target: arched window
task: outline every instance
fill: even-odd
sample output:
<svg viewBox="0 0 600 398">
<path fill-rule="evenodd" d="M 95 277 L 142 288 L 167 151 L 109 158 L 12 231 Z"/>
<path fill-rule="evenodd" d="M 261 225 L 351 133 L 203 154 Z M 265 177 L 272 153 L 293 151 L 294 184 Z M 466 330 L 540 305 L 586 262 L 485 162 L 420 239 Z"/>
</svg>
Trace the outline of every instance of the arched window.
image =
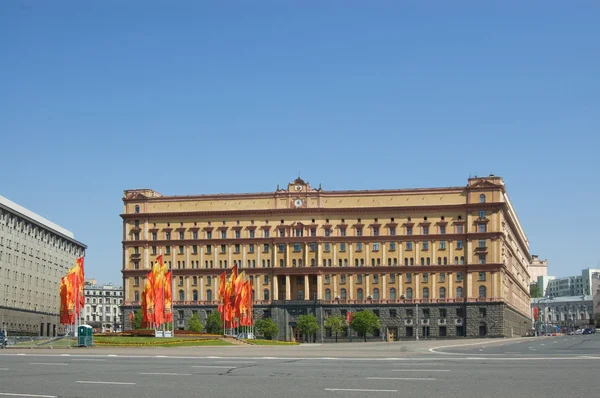
<svg viewBox="0 0 600 398">
<path fill-rule="evenodd" d="M 328 287 L 325 291 L 325 300 L 331 300 L 331 291 Z"/>
<path fill-rule="evenodd" d="M 408 258 L 405 257 L 404 260 L 404 265 L 407 266 L 408 266 Z"/>
<path fill-rule="evenodd" d="M 228 268 L 227 260 L 224 260 L 224 268 Z"/>
<path fill-rule="evenodd" d="M 184 292 L 183 290 L 179 290 L 179 301 L 184 301 L 185 299 Z"/>
<path fill-rule="evenodd" d="M 455 264 L 459 264 L 459 257 L 457 256 L 455 256 L 454 261 Z"/>
<path fill-rule="evenodd" d="M 373 266 L 374 268 L 375 264 L 375 260 L 373 257 L 371 260 L 371 266 Z"/>
<path fill-rule="evenodd" d="M 409 287 L 409 288 L 406 289 L 406 298 L 408 299 L 412 299 L 413 297 L 413 289 Z"/>
<path fill-rule="evenodd" d="M 428 299 L 429 297 L 429 289 L 428 287 L 424 287 L 422 293 L 423 291 L 423 297 L 424 299 Z"/>
<path fill-rule="evenodd" d="M 140 207 L 141 206 L 137 205 L 135 207 L 135 213 L 140 213 Z"/>
<path fill-rule="evenodd" d="M 298 260 L 298 265 L 299 267 L 303 267 L 303 260 L 301 259 Z"/>
<path fill-rule="evenodd" d="M 392 262 L 391 258 L 388 258 L 388 262 L 387 260 L 388 266 L 391 266 L 392 265 L 391 260 Z"/>
<path fill-rule="evenodd" d="M 365 266 L 364 258 L 361 258 L 360 263 L 361 266 Z"/>
<path fill-rule="evenodd" d="M 438 257 L 437 260 L 437 264 L 440 265 L 442 264 L 442 260 L 441 257 Z"/>
<path fill-rule="evenodd" d="M 484 286 L 480 286 L 479 289 L 479 297 L 482 298 L 486 298 L 486 287 Z"/>
<path fill-rule="evenodd" d="M 377 266 L 380 266 L 381 264 L 381 259 L 379 258 L 377 258 Z"/>
<path fill-rule="evenodd" d="M 424 257 L 421 257 L 420 260 L 421 266 L 424 266 L 425 265 L 425 261 Z"/>
<path fill-rule="evenodd" d="M 284 267 L 284 260 L 282 259 L 279 260 L 280 267 Z"/>
<path fill-rule="evenodd" d="M 393 265 L 396 266 L 398 265 L 398 260 L 399 259 L 395 258 L 393 260 Z"/>
<path fill-rule="evenodd" d="M 413 266 L 414 264 L 414 258 L 410 258 L 410 266 Z"/>
<path fill-rule="evenodd" d="M 426 260 L 426 265 L 430 265 L 431 261 L 430 263 L 430 257 L 427 257 Z"/>
<path fill-rule="evenodd" d="M 357 299 L 359 300 L 363 300 L 363 290 L 362 288 L 358 288 L 357 291 Z"/>
<path fill-rule="evenodd" d="M 313 257 L 311 260 L 311 267 L 315 267 L 316 263 L 316 261 Z"/>
<path fill-rule="evenodd" d="M 193 290 L 193 301 L 198 301 L 198 292 L 197 290 Z"/>
<path fill-rule="evenodd" d="M 348 267 L 348 259 L 344 259 L 344 266 L 347 267 Z"/>
<path fill-rule="evenodd" d="M 297 265 L 296 260 L 297 259 L 293 259 L 292 262 L 292 266 L 295 267 L 296 267 L 296 263 Z"/>
<path fill-rule="evenodd" d="M 461 256 L 460 259 L 460 264 L 465 264 L 464 256 Z"/>
<path fill-rule="evenodd" d="M 267 268 L 270 268 L 271 266 L 270 259 L 267 259 Z"/>
<path fill-rule="evenodd" d="M 357 259 L 355 259 L 355 266 L 358 267 L 359 265 L 359 260 Z"/>
<path fill-rule="evenodd" d="M 219 268 L 223 268 L 223 261 L 221 260 L 219 260 Z"/>
<path fill-rule="evenodd" d="M 332 265 L 332 260 L 330 259 L 328 259 L 328 266 L 331 267 Z"/>
<path fill-rule="evenodd" d="M 263 294 L 263 300 L 268 301 L 269 299 L 269 291 L 268 289 L 264 289 Z"/>
<path fill-rule="evenodd" d="M 448 265 L 448 261 L 447 257 L 444 257 L 443 259 L 443 263 L 444 265 Z"/>
<path fill-rule="evenodd" d="M 463 288 L 461 287 L 457 287 L 456 290 L 456 298 L 462 298 L 463 296 Z"/>
<path fill-rule="evenodd" d="M 390 288 L 389 294 L 390 298 L 390 299 L 395 300 L 396 298 L 396 289 L 394 288 Z"/>
<path fill-rule="evenodd" d="M 134 301 L 139 301 L 140 299 L 140 295 L 139 291 L 135 291 L 134 294 Z"/>
<path fill-rule="evenodd" d="M 373 299 L 378 300 L 379 300 L 379 288 L 374 288 L 373 291 Z"/>
<path fill-rule="evenodd" d="M 342 259 L 339 259 L 338 262 L 338 266 L 341 267 L 342 267 L 343 263 L 342 264 Z"/>
<path fill-rule="evenodd" d="M 207 301 L 211 302 L 213 299 L 212 290 L 208 289 L 207 292 Z"/>
<path fill-rule="evenodd" d="M 304 298 L 303 291 L 299 290 L 297 293 L 297 300 L 303 300 Z"/>
<path fill-rule="evenodd" d="M 347 296 L 347 292 L 345 288 L 342 288 L 340 292 L 340 295 L 342 300 L 346 300 Z"/>
<path fill-rule="evenodd" d="M 323 259 L 323 267 L 326 267 L 327 265 L 327 260 L 325 259 Z"/>
<path fill-rule="evenodd" d="M 254 302 L 255 298 L 255 292 L 253 288 L 252 290 L 252 299 Z"/>
<path fill-rule="evenodd" d="M 266 266 L 266 262 L 263 258 L 262 263 L 262 268 L 265 268 Z"/>
<path fill-rule="evenodd" d="M 445 299 L 446 297 L 446 288 L 444 287 L 440 287 L 439 290 L 439 298 L 441 299 Z"/>
<path fill-rule="evenodd" d="M 485 203 L 486 201 L 486 195 L 484 194 L 480 194 L 479 201 L 481 203 Z"/>
</svg>

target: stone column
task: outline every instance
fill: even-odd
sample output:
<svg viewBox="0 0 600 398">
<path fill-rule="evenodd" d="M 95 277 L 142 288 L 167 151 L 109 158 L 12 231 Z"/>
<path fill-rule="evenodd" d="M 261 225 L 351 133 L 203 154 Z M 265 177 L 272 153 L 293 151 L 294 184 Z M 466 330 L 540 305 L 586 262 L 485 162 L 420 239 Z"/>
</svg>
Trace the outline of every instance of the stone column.
<svg viewBox="0 0 600 398">
<path fill-rule="evenodd" d="M 334 298 L 340 296 L 338 295 L 337 284 L 337 276 L 336 274 L 332 274 L 331 277 L 333 284 L 333 296 Z"/>
<path fill-rule="evenodd" d="M 430 297 L 431 299 L 435 299 L 437 298 L 437 294 L 436 273 L 431 273 L 431 282 L 432 280 L 430 291 Z"/>
<path fill-rule="evenodd" d="M 310 276 L 306 275 L 304 277 L 304 300 L 306 301 L 310 300 L 310 294 L 309 281 L 309 277 Z"/>
<path fill-rule="evenodd" d="M 490 298 L 495 298 L 497 297 L 496 290 L 497 289 L 496 272 L 491 272 L 491 293 Z"/>
<path fill-rule="evenodd" d="M 206 300 L 206 298 L 204 294 L 204 280 L 203 276 L 199 276 L 198 278 L 199 288 L 199 300 Z"/>
<path fill-rule="evenodd" d="M 382 258 L 382 266 L 386 266 L 387 265 L 386 261 L 386 243 L 388 242 L 381 242 Z"/>
<path fill-rule="evenodd" d="M 449 298 L 453 298 L 455 297 L 454 293 L 453 282 L 453 275 L 452 273 L 448 273 L 448 286 L 447 297 Z"/>
<path fill-rule="evenodd" d="M 310 266 L 309 261 L 309 248 L 308 243 L 304 243 L 303 245 L 304 253 L 304 267 L 308 267 Z"/>
<path fill-rule="evenodd" d="M 172 267 L 175 268 L 176 263 L 175 259 L 176 260 L 175 250 L 175 246 L 171 246 L 172 260 Z"/>
<path fill-rule="evenodd" d="M 189 249 L 190 249 L 188 245 L 185 246 L 186 260 L 186 265 L 183 267 L 184 269 L 190 265 L 190 256 Z M 190 266 L 190 268 L 194 268 L 192 267 Z"/>
<path fill-rule="evenodd" d="M 218 290 L 218 277 L 213 277 L 212 280 L 213 285 L 212 290 L 212 301 L 216 301 L 217 294 Z"/>
<path fill-rule="evenodd" d="M 467 239 L 465 243 L 466 245 L 466 250 L 464 250 L 465 260 L 466 264 L 472 264 L 472 244 L 471 239 Z"/>
<path fill-rule="evenodd" d="M 147 245 L 145 248 L 144 246 L 144 259 L 142 267 L 143 269 L 147 269 L 150 268 L 149 265 L 149 249 Z"/>
<path fill-rule="evenodd" d="M 242 246 L 242 266 L 245 268 L 250 268 L 247 264 L 247 255 L 246 257 L 247 250 L 247 246 L 248 245 L 244 244 Z"/>
<path fill-rule="evenodd" d="M 214 265 L 212 265 L 216 268 L 218 265 L 218 249 L 216 245 L 213 246 L 215 246 L 214 249 L 215 247 L 214 254 Z"/>
<path fill-rule="evenodd" d="M 190 295 L 190 282 L 189 277 L 186 276 L 185 278 L 186 284 L 186 289 L 185 293 L 186 301 L 190 301 L 191 300 Z"/>
<path fill-rule="evenodd" d="M 415 299 L 421 298 L 420 287 L 420 283 L 419 278 L 420 274 L 413 274 L 415 286 L 413 297 Z"/>
<path fill-rule="evenodd" d="M 203 246 L 199 245 L 200 257 L 200 267 L 205 267 L 204 261 Z"/>
<path fill-rule="evenodd" d="M 472 274 L 471 272 L 467 272 L 467 287 L 466 298 L 471 298 L 473 294 L 472 291 L 472 285 L 473 283 L 472 278 Z"/>
<path fill-rule="evenodd" d="M 317 245 L 317 267 L 322 267 L 322 245 L 323 245 L 320 241 Z"/>
<path fill-rule="evenodd" d="M 273 301 L 275 301 L 279 300 L 278 293 L 278 276 L 276 275 L 275 274 L 272 278 L 272 287 L 273 291 L 271 296 L 272 296 Z"/>
<path fill-rule="evenodd" d="M 370 285 L 370 274 L 366 274 L 365 277 L 365 297 L 364 297 L 366 300 L 369 295 L 370 297 L 370 290 L 371 292 Z"/>
<path fill-rule="evenodd" d="M 285 245 L 285 253 L 284 264 L 287 268 L 288 265 L 290 265 L 289 245 L 287 242 Z"/>
<path fill-rule="evenodd" d="M 353 244 L 349 243 L 348 242 L 349 260 L 349 267 L 350 267 L 354 266 L 353 261 Z"/>
<path fill-rule="evenodd" d="M 348 278 L 349 283 L 349 287 L 347 291 L 347 299 L 350 300 L 354 299 L 354 293 L 353 295 L 354 287 L 354 277 L 353 275 L 349 275 Z"/>
<path fill-rule="evenodd" d="M 448 256 L 449 256 L 448 260 L 448 264 L 454 264 L 453 247 L 453 241 L 450 240 L 447 242 L 448 246 Z"/>
<path fill-rule="evenodd" d="M 365 262 L 365 266 L 370 266 L 370 244 L 366 242 L 364 244 Z"/>
<path fill-rule="evenodd" d="M 415 264 L 420 265 L 420 257 L 419 242 L 415 242 L 413 243 L 414 247 L 415 259 Z"/>
<path fill-rule="evenodd" d="M 318 276 L 317 274 L 317 300 L 323 300 L 322 294 L 323 290 L 323 275 L 319 274 Z"/>
<path fill-rule="evenodd" d="M 333 267 L 337 267 L 338 266 L 337 261 L 337 243 L 332 243 L 333 255 L 332 261 L 332 265 Z"/>
<path fill-rule="evenodd" d="M 387 276 L 386 274 L 382 274 L 381 281 L 382 279 L 381 290 L 381 299 L 387 299 L 387 290 L 388 290 L 386 282 Z"/>
<path fill-rule="evenodd" d="M 258 244 L 256 250 L 257 260 L 257 266 L 258 268 L 262 267 L 261 262 L 261 253 L 263 249 L 261 244 Z"/>
<path fill-rule="evenodd" d="M 227 246 L 228 260 L 228 268 L 232 268 L 233 267 L 232 260 L 232 255 L 233 245 L 228 244 Z"/>
<path fill-rule="evenodd" d="M 436 241 L 432 241 L 434 240 L 430 241 L 431 246 L 431 250 L 432 256 L 431 264 L 437 264 L 436 247 Z"/>
<path fill-rule="evenodd" d="M 288 275 L 286 275 L 286 300 L 291 300 L 291 287 L 290 276 Z"/>
</svg>

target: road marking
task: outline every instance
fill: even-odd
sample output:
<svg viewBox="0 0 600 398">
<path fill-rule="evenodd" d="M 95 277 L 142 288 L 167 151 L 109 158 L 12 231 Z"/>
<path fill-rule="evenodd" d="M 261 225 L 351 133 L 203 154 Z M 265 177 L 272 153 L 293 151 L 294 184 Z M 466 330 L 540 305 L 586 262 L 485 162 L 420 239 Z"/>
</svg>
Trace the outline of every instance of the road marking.
<svg viewBox="0 0 600 398">
<path fill-rule="evenodd" d="M 372 380 L 395 380 L 414 381 L 434 381 L 437 379 L 433 378 L 409 378 L 411 377 L 404 378 L 384 377 L 368 377 L 365 379 Z"/>
<path fill-rule="evenodd" d="M 141 375 L 156 375 L 175 376 L 189 376 L 192 374 L 178 373 L 162 373 L 158 372 L 154 373 L 146 372 L 142 372 L 144 373 L 138 373 Z"/>
<path fill-rule="evenodd" d="M 163 355 L 157 355 L 154 357 L 159 358 L 167 358 L 167 356 Z"/>
<path fill-rule="evenodd" d="M 0 393 L 0 396 L 8 396 L 23 397 L 27 397 L 46 398 L 57 398 L 57 396 L 47 395 L 38 395 L 30 394 L 10 393 Z"/>
<path fill-rule="evenodd" d="M 6 368 L 0 368 L 0 371 L 7 371 L 10 369 Z"/>
<path fill-rule="evenodd" d="M 546 344 L 543 343 L 539 345 L 543 346 Z"/>
<path fill-rule="evenodd" d="M 253 361 L 217 361 L 219 362 L 215 362 L 215 364 L 226 364 L 230 363 L 235 364 L 254 364 L 257 362 Z"/>
<path fill-rule="evenodd" d="M 119 385 L 136 385 L 136 383 L 132 382 L 114 382 L 94 381 L 76 381 L 76 383 L 87 384 L 100 384 Z"/>
<path fill-rule="evenodd" d="M 210 368 L 227 369 L 236 369 L 236 367 L 234 366 L 223 366 L 205 365 L 196 365 L 191 367 L 198 368 Z"/>
<path fill-rule="evenodd" d="M 61 354 L 61 356 L 70 356 L 70 354 Z"/>
<path fill-rule="evenodd" d="M 117 355 L 113 354 L 110 354 L 106 356 L 110 357 L 117 357 Z"/>
<path fill-rule="evenodd" d="M 72 361 L 106 361 L 106 359 L 102 359 L 88 358 L 73 358 Z"/>
<path fill-rule="evenodd" d="M 69 364 L 65 363 L 29 363 L 32 365 L 53 365 L 66 366 Z"/>
<path fill-rule="evenodd" d="M 452 370 L 446 369 L 390 369 L 390 371 L 403 372 L 449 372 Z"/>
<path fill-rule="evenodd" d="M 450 353 L 438 351 L 437 350 L 445 348 L 449 348 L 469 346 L 486 344 L 501 343 L 510 344 L 511 342 L 515 342 L 526 339 L 529 339 L 529 337 L 524 337 L 520 338 L 514 338 L 509 341 L 504 340 L 500 340 L 496 342 L 489 341 L 472 343 L 462 344 L 447 345 L 434 347 L 429 349 L 430 352 L 438 354 L 453 355 L 468 355 L 470 354 L 454 353 Z"/>
<path fill-rule="evenodd" d="M 352 392 L 398 392 L 398 390 L 391 390 L 371 389 L 351 389 L 331 388 L 325 388 L 325 391 L 331 391 Z"/>
</svg>

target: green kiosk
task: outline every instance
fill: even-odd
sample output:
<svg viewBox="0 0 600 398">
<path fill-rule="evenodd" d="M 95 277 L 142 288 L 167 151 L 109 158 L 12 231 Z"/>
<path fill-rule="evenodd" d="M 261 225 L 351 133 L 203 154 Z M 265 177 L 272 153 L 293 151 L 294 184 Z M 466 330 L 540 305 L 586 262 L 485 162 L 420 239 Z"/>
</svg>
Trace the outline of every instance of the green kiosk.
<svg viewBox="0 0 600 398">
<path fill-rule="evenodd" d="M 93 330 L 91 326 L 87 325 L 80 325 L 78 328 L 78 346 L 81 347 L 89 347 L 93 345 Z"/>
</svg>

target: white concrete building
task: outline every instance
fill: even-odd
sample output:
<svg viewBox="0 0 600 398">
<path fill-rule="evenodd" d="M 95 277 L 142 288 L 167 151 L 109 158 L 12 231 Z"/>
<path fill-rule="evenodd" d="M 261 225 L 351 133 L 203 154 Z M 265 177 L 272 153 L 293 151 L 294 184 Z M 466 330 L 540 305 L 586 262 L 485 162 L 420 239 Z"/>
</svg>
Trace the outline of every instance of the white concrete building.
<svg viewBox="0 0 600 398">
<path fill-rule="evenodd" d="M 59 321 L 59 311 L 60 307 L 59 288 L 60 280 L 75 263 L 76 259 L 84 255 L 86 246 L 75 239 L 73 233 L 5 198 L 0 195 L 0 328 L 14 335 L 30 335 L 53 336 L 62 332 Z"/>
<path fill-rule="evenodd" d="M 545 289 L 543 285 L 540 285 L 540 278 L 538 278 L 538 287 L 544 292 L 544 296 L 551 296 L 556 297 L 589 295 L 593 294 L 591 290 L 592 288 L 592 278 L 595 273 L 600 273 L 599 269 L 583 269 L 580 275 L 563 277 L 561 278 L 556 278 L 549 280 Z"/>
<path fill-rule="evenodd" d="M 121 307 L 123 303 L 123 288 L 120 286 L 114 286 L 110 283 L 106 285 L 97 285 L 95 280 L 86 280 L 86 284 L 84 288 L 85 302 L 85 307 L 82 313 L 81 323 L 90 325 L 98 332 L 106 333 L 109 332 L 121 332 L 123 323 Z"/>
<path fill-rule="evenodd" d="M 533 308 L 539 308 L 539 319 L 533 319 L 539 327 L 539 321 L 545 324 L 556 326 L 570 330 L 588 326 L 593 315 L 593 295 L 583 295 L 579 296 L 567 296 L 551 298 L 531 298 L 532 318 L 535 312 Z"/>
<path fill-rule="evenodd" d="M 529 267 L 530 278 L 532 282 L 537 281 L 540 276 L 548 276 L 548 260 L 540 260 L 538 255 L 532 255 L 532 258 Z"/>
</svg>

